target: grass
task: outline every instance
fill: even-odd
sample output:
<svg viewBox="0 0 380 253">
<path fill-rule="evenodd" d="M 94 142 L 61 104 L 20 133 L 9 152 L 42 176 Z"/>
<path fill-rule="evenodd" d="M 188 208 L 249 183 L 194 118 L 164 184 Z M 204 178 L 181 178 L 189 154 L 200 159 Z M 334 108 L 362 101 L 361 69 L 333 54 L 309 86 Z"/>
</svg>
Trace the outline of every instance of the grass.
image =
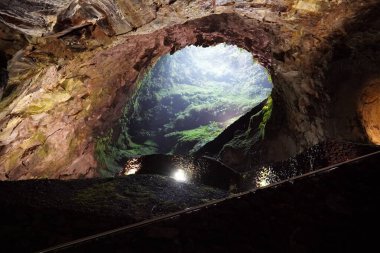
<svg viewBox="0 0 380 253">
<path fill-rule="evenodd" d="M 168 134 L 165 136 L 170 137 L 174 136 L 178 137 L 178 140 L 182 142 L 201 141 L 210 141 L 220 134 L 223 130 L 224 129 L 215 122 L 213 122 L 209 125 L 201 126 L 197 128 L 189 130 L 179 131 Z"/>
</svg>

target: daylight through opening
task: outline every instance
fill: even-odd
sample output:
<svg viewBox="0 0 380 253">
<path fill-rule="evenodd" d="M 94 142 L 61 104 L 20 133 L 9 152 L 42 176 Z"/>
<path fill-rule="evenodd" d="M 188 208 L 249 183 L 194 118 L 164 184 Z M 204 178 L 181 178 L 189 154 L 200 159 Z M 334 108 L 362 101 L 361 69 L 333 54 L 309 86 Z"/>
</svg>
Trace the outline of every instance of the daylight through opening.
<svg viewBox="0 0 380 253">
<path fill-rule="evenodd" d="M 267 70 L 256 61 L 249 52 L 236 46 L 224 44 L 219 44 L 211 47 L 203 47 L 189 46 L 171 55 L 166 55 L 160 58 L 152 68 L 147 71 L 138 83 L 138 87 L 134 96 L 125 107 L 124 113 L 119 123 L 119 135 L 111 146 L 112 152 L 117 161 L 113 160 L 111 163 L 125 162 L 129 158 L 158 153 L 163 154 L 191 154 L 216 137 L 232 123 L 270 95 L 272 88 L 271 80 Z M 109 153 L 105 159 L 110 159 Z"/>
</svg>

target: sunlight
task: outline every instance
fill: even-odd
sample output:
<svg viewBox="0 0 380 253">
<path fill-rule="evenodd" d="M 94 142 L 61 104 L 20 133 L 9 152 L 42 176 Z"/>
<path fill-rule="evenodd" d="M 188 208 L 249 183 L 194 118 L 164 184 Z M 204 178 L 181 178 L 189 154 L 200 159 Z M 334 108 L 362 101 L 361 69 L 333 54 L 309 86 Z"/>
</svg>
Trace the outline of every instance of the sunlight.
<svg viewBox="0 0 380 253">
<path fill-rule="evenodd" d="M 188 46 L 172 54 L 163 55 L 141 78 L 138 82 L 138 89 L 133 98 L 129 100 L 119 124 L 120 134 L 114 142 L 112 149 L 118 160 L 152 154 L 193 154 L 207 143 L 217 137 L 227 127 L 240 117 L 264 100 L 271 94 L 272 86 L 267 70 L 256 61 L 250 52 L 236 46 L 224 44 L 219 44 L 214 46 L 206 47 Z M 132 169 L 139 164 L 130 163 L 125 171 L 136 172 Z"/>
<path fill-rule="evenodd" d="M 189 46 L 175 53 L 171 58 L 178 61 L 186 62 L 188 67 L 194 68 L 202 76 L 212 80 L 218 79 L 220 81 L 229 81 L 239 79 L 241 74 L 243 78 L 248 73 L 256 73 L 258 68 L 263 68 L 256 62 L 255 62 L 251 54 L 247 51 L 231 45 L 221 44 L 215 45 L 217 46 L 203 47 Z"/>
</svg>

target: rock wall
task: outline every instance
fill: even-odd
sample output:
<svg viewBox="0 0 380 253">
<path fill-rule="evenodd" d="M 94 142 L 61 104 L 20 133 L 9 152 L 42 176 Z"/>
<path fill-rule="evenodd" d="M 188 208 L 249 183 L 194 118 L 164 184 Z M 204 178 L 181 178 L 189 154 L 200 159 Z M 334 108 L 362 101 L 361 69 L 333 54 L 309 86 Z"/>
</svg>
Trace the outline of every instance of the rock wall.
<svg viewBox="0 0 380 253">
<path fill-rule="evenodd" d="M 361 116 L 362 123 L 371 142 L 375 144 L 380 145 L 380 79 L 371 81 L 368 85 L 366 85 L 360 97 L 359 115 Z"/>
<path fill-rule="evenodd" d="M 0 3 L 0 49 L 8 60 L 7 68 L 9 79 L 0 102 L 0 179 L 59 178 L 92 177 L 98 175 L 94 149 L 95 138 L 105 133 L 121 115 L 122 109 L 135 90 L 135 85 L 137 78 L 162 55 L 178 50 L 188 45 L 208 46 L 223 42 L 237 45 L 251 52 L 272 74 L 274 87 L 272 119 L 268 122 L 265 141 L 260 145 L 262 159 L 271 160 L 283 159 L 331 136 L 366 142 L 375 140 L 375 135 L 363 130 L 370 124 L 361 123 L 373 119 L 353 109 L 347 111 L 359 130 L 353 135 L 345 134 L 347 125 L 334 123 L 339 114 L 339 102 L 344 100 L 339 95 L 344 82 L 335 82 L 335 60 L 346 58 L 345 67 L 356 60 L 344 51 L 342 45 L 351 40 L 356 52 L 362 52 L 369 48 L 378 55 L 379 24 L 379 0 L 359 1 L 286 0 L 216 1 L 216 7 L 212 7 L 212 1 L 177 1 L 79 0 L 41 1 L 29 0 Z M 374 66 L 380 62 L 374 54 L 367 62 Z M 368 77 L 361 87 L 370 82 L 371 77 L 364 68 L 362 74 Z M 354 99 L 353 104 L 361 100 Z"/>
</svg>

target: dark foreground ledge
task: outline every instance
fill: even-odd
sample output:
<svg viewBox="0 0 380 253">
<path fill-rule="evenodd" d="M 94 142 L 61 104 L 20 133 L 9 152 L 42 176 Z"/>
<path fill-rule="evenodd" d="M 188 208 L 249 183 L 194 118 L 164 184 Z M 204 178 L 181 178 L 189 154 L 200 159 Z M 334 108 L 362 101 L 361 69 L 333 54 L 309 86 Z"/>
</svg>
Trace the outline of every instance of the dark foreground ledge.
<svg viewBox="0 0 380 253">
<path fill-rule="evenodd" d="M 273 187 L 259 190 L 236 199 L 231 199 L 217 205 L 139 228 L 61 250 L 65 252 L 277 252 L 364 252 L 370 249 L 378 249 L 377 236 L 377 231 L 379 220 L 379 199 L 380 186 L 378 182 L 380 174 L 380 154 L 372 157 L 331 170 L 302 178 Z"/>
<path fill-rule="evenodd" d="M 118 227 L 134 223 L 154 217 L 159 216 L 202 204 L 228 196 L 227 192 L 205 186 L 188 183 L 180 183 L 170 178 L 157 175 L 132 175 L 127 177 L 74 180 L 65 181 L 61 180 L 32 180 L 9 182 L 0 182 L 0 252 L 33 252 L 43 248 L 49 247 Z"/>
</svg>

